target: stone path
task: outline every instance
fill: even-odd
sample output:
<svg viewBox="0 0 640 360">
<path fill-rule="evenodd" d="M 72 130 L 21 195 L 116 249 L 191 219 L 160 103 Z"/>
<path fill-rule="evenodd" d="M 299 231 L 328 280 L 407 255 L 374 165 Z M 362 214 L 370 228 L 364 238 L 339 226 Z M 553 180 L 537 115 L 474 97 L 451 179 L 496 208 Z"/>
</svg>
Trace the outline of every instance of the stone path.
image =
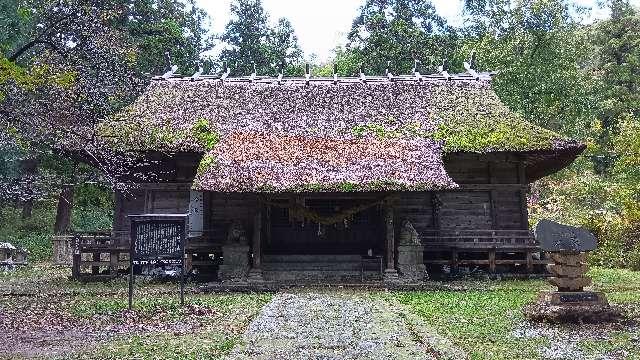
<svg viewBox="0 0 640 360">
<path fill-rule="evenodd" d="M 244 336 L 244 344 L 233 349 L 228 359 L 240 360 L 245 359 L 380 359 L 431 359 L 442 358 L 434 348 L 432 338 L 422 336 L 409 324 L 405 315 L 399 312 L 397 308 L 384 301 L 365 294 L 317 293 L 282 293 L 276 295 L 270 303 L 265 306 L 259 316 L 251 323 Z"/>
</svg>

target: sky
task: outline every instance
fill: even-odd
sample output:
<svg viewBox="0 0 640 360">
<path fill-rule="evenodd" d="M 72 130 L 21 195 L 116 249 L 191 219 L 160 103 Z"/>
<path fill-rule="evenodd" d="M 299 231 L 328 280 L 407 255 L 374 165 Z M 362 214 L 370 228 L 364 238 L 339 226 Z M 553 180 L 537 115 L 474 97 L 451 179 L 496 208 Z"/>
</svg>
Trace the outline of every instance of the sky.
<svg viewBox="0 0 640 360">
<path fill-rule="evenodd" d="M 336 46 L 345 44 L 347 34 L 351 27 L 352 22 L 364 0 L 263 0 L 263 5 L 273 24 L 279 17 L 285 17 L 290 20 L 295 30 L 302 48 L 307 58 L 312 54 L 316 55 L 319 60 L 325 61 L 330 59 Z M 215 33 L 221 33 L 230 18 L 229 11 L 231 0 L 198 0 L 200 6 L 208 12 L 212 20 L 212 28 Z M 462 22 L 462 0 L 432 0 L 439 14 L 447 19 L 450 25 L 459 26 Z M 595 5 L 598 0 L 575 0 L 580 5 L 592 8 L 592 15 L 583 21 L 591 22 L 597 19 L 605 18 L 608 14 L 606 10 L 600 9 Z M 640 0 L 631 0 L 634 4 L 640 6 Z"/>
</svg>

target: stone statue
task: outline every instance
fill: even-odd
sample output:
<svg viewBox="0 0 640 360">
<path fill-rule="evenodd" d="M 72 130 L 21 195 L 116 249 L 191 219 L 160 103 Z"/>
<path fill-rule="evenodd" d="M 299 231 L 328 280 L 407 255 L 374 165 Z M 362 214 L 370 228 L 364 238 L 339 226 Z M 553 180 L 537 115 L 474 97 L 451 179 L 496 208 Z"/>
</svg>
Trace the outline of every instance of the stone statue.
<svg viewBox="0 0 640 360">
<path fill-rule="evenodd" d="M 401 227 L 399 241 L 399 245 L 422 245 L 418 233 L 409 220 L 404 220 Z"/>
<path fill-rule="evenodd" d="M 242 224 L 239 220 L 234 220 L 231 224 L 228 230 L 226 241 L 226 245 L 248 245 L 248 239 L 246 234 L 246 230 L 244 228 Z"/>
</svg>

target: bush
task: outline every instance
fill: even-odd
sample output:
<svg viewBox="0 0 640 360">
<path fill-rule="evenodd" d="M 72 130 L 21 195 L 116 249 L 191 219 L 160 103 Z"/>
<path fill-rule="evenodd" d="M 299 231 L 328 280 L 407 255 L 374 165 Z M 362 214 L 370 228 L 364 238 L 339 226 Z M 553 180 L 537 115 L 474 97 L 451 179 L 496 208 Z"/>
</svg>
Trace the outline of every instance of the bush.
<svg viewBox="0 0 640 360">
<path fill-rule="evenodd" d="M 55 211 L 50 203 L 42 203 L 33 208 L 32 218 L 24 220 L 20 219 L 21 213 L 21 209 L 10 207 L 1 208 L 0 213 L 2 221 L 0 224 L 0 241 L 5 241 L 11 243 L 15 246 L 25 248 L 30 252 L 29 261 L 34 262 L 45 260 L 51 257 L 52 253 L 52 245 L 51 241 L 53 221 L 55 217 Z"/>
</svg>

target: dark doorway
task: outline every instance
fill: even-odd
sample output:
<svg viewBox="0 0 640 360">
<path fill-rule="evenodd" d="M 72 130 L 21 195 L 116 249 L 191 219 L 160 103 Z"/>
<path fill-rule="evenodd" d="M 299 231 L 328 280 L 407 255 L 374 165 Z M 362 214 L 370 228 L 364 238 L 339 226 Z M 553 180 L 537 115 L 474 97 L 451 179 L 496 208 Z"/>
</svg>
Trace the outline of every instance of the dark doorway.
<svg viewBox="0 0 640 360">
<path fill-rule="evenodd" d="M 322 225 L 307 219 L 302 221 L 294 219 L 290 216 L 289 209 L 276 206 L 270 206 L 270 238 L 265 248 L 266 254 L 290 254 L 311 255 L 330 254 L 341 255 L 365 255 L 370 248 L 375 253 L 382 253 L 383 240 L 382 221 L 380 206 L 372 206 L 338 223 L 330 225 Z M 330 216 L 370 202 L 374 199 L 306 198 L 303 199 L 305 207 L 323 216 Z M 283 199 L 277 201 L 286 204 L 289 200 Z"/>
</svg>

